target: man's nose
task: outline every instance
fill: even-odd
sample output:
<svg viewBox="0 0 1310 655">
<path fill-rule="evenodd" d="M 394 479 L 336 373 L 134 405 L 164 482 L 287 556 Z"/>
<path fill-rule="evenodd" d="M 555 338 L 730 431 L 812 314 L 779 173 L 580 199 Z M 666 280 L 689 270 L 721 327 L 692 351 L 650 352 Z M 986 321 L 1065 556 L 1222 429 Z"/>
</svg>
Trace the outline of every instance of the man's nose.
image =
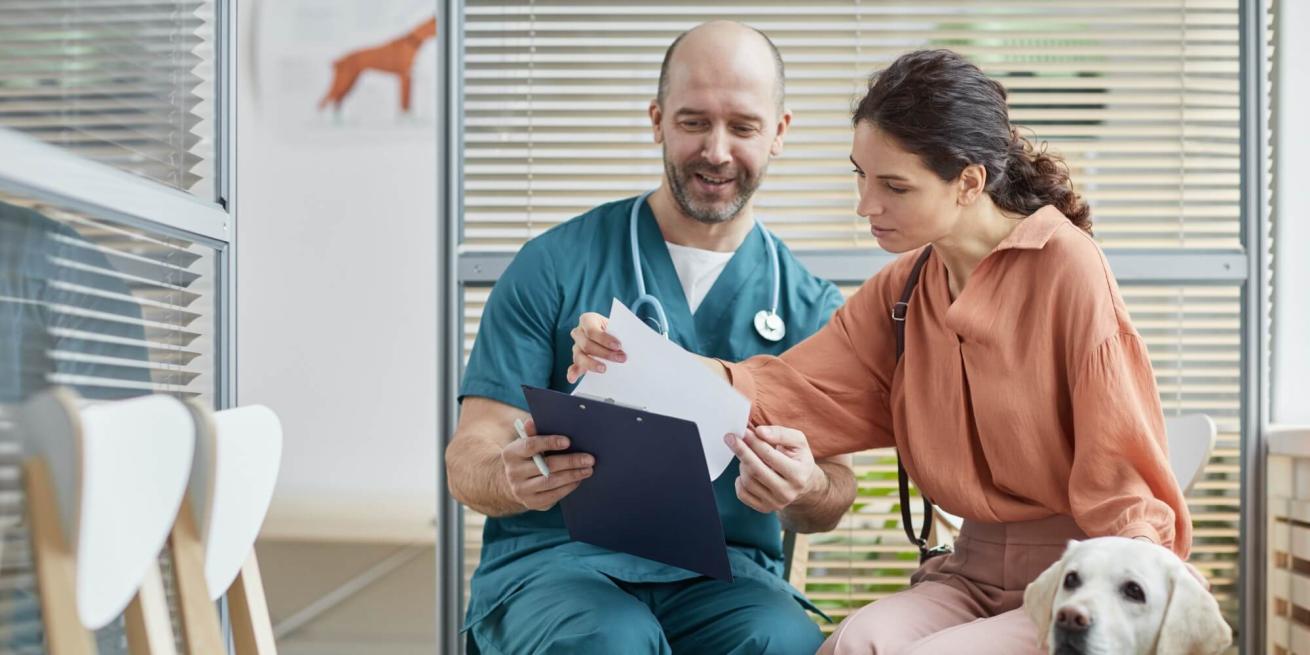
<svg viewBox="0 0 1310 655">
<path fill-rule="evenodd" d="M 712 165 L 717 166 L 729 163 L 731 159 L 730 151 L 727 137 L 721 129 L 712 129 L 706 137 L 702 152 L 702 156 L 706 161 Z"/>
<path fill-rule="evenodd" d="M 1092 626 L 1093 620 L 1089 612 L 1083 608 L 1074 606 L 1066 606 L 1059 609 L 1056 616 L 1056 624 L 1058 628 L 1064 631 L 1078 633 L 1085 632 Z"/>
</svg>

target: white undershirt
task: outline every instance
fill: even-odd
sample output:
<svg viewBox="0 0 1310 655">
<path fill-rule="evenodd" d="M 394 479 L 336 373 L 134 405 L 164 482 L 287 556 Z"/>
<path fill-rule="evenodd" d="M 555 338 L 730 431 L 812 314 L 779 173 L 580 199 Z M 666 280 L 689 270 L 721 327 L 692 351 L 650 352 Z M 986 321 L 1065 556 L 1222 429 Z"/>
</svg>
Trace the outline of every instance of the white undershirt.
<svg viewBox="0 0 1310 655">
<path fill-rule="evenodd" d="M 722 252 L 706 250 L 673 244 L 666 241 L 666 245 L 687 299 L 690 311 L 694 314 L 705 297 L 732 257 L 734 252 Z"/>
</svg>

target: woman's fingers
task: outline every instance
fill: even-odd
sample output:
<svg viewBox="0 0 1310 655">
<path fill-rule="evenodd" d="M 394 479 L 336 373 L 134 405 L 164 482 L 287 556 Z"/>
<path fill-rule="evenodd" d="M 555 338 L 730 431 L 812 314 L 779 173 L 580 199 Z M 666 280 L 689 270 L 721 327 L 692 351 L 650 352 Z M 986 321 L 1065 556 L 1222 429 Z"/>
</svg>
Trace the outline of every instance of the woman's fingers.
<svg viewBox="0 0 1310 655">
<path fill-rule="evenodd" d="M 758 512 L 765 513 L 769 513 L 776 511 L 772 504 L 765 499 L 761 497 L 752 489 L 747 486 L 740 476 L 735 483 L 736 493 L 739 499 L 744 504 Z"/>
<path fill-rule="evenodd" d="M 741 438 L 729 434 L 726 440 L 730 448 L 740 461 L 740 466 L 743 475 L 749 475 L 767 488 L 780 491 L 785 488 L 786 483 L 780 472 L 775 470 L 763 461 L 753 446 L 747 440 L 753 439 L 753 435 Z M 772 448 L 765 444 L 764 448 Z"/>
</svg>

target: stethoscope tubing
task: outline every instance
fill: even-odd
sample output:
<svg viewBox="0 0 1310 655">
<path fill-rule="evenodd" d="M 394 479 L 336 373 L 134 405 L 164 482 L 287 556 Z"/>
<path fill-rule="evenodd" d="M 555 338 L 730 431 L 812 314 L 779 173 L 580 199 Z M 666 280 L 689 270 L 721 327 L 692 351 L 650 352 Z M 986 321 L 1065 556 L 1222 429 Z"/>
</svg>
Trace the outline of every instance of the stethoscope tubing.
<svg viewBox="0 0 1310 655">
<path fill-rule="evenodd" d="M 638 231 L 638 219 L 640 209 L 654 190 L 645 192 L 638 197 L 630 210 L 629 223 L 631 258 L 638 294 L 637 299 L 630 308 L 633 313 L 638 315 L 642 306 L 649 304 L 653 308 L 660 333 L 667 337 L 669 333 L 669 324 L 666 313 L 659 299 L 647 292 L 643 274 L 640 263 L 640 253 Z M 768 230 L 757 221 L 757 225 L 765 241 L 769 255 L 772 277 L 772 290 L 770 311 L 766 315 L 774 321 L 756 321 L 756 330 L 765 338 L 775 342 L 781 339 L 782 327 L 771 330 L 761 326 L 770 324 L 783 325 L 777 315 L 780 300 L 781 280 L 778 249 Z"/>
</svg>

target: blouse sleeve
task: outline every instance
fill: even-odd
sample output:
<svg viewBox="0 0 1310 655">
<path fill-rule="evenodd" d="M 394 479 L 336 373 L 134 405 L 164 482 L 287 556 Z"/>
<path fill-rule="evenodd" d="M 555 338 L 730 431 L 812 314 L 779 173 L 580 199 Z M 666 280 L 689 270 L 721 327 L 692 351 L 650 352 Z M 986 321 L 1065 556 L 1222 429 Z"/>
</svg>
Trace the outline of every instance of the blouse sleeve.
<svg viewBox="0 0 1310 655">
<path fill-rule="evenodd" d="M 733 385 L 752 402 L 751 425 L 780 425 L 804 431 L 816 458 L 894 445 L 890 400 L 891 379 L 896 364 L 894 338 L 890 315 L 889 283 L 905 278 L 907 266 L 892 264 L 866 283 L 835 313 L 829 324 L 780 356 L 758 356 L 737 364 L 725 362 Z"/>
<path fill-rule="evenodd" d="M 1072 399 L 1074 430 L 1074 455 L 1069 485 L 1070 504 L 1074 519 L 1089 536 L 1146 537 L 1185 558 L 1191 547 L 1191 522 L 1187 506 L 1169 465 L 1163 418 L 1158 392 L 1146 348 L 1137 333 L 1120 331 L 1099 344 L 1074 372 Z"/>
</svg>

